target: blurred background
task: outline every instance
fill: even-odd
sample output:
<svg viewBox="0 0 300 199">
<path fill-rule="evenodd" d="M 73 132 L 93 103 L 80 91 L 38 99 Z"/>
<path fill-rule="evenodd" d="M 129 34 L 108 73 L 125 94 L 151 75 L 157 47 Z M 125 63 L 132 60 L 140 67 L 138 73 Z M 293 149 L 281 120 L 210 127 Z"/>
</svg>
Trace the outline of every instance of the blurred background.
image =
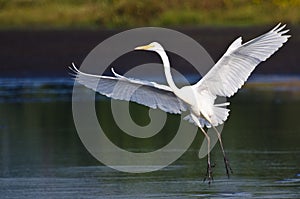
<svg viewBox="0 0 300 199">
<path fill-rule="evenodd" d="M 200 1 L 194 0 L 186 1 L 168 0 L 164 1 L 156 0 L 148 1 L 122 0 L 13 0 L 0 0 L 0 29 L 1 55 L 0 64 L 2 69 L 0 76 L 21 76 L 26 77 L 39 75 L 50 76 L 66 76 L 65 66 L 69 65 L 71 61 L 80 64 L 91 49 L 106 38 L 129 28 L 148 26 L 156 26 L 173 28 L 190 36 L 202 44 L 216 61 L 234 39 L 240 36 L 247 40 L 265 32 L 280 22 L 287 23 L 293 37 L 279 55 L 267 62 L 265 66 L 259 68 L 255 72 L 278 73 L 290 73 L 299 72 L 298 61 L 298 56 L 295 56 L 297 42 L 299 42 L 300 0 L 249 0 L 236 1 L 232 0 L 204 0 Z M 274 64 L 281 60 L 280 56 L 284 58 L 285 67 Z"/>
<path fill-rule="evenodd" d="M 299 54 L 300 40 L 300 0 L 191 0 L 187 1 L 171 0 L 37 0 L 0 0 L 0 194 L 1 198 L 186 198 L 300 198 L 300 130 L 299 124 L 300 101 L 300 58 Z M 71 106 L 73 82 L 68 66 L 73 62 L 79 66 L 93 48 L 107 38 L 124 30 L 137 27 L 150 26 L 166 27 L 180 31 L 196 40 L 205 48 L 215 61 L 219 59 L 233 40 L 240 36 L 246 41 L 266 32 L 279 23 L 286 23 L 292 37 L 278 52 L 257 67 L 250 79 L 239 93 L 229 99 L 231 114 L 222 131 L 225 148 L 228 154 L 234 173 L 230 179 L 226 178 L 220 147 L 216 146 L 212 153 L 215 180 L 211 186 L 201 182 L 206 172 L 206 159 L 198 160 L 197 153 L 204 137 L 199 133 L 189 150 L 178 160 L 171 165 L 160 171 L 144 174 L 131 174 L 118 172 L 103 165 L 92 157 L 81 143 L 74 126 Z M 158 135 L 147 139 L 138 139 L 130 136 L 123 132 L 115 125 L 109 108 L 110 100 L 102 96 L 96 96 L 96 106 L 100 122 L 108 129 L 107 136 L 117 145 L 127 150 L 138 151 L 153 151 L 168 143 L 174 136 L 180 120 L 179 116 L 168 114 L 167 123 Z M 123 66 L 116 71 L 123 73 L 134 66 L 132 59 L 140 59 L 141 63 L 159 62 L 156 56 L 151 54 L 132 54 L 115 61 L 116 66 Z M 130 110 L 134 121 L 141 126 L 150 123 L 147 108 L 131 103 Z M 185 70 L 186 78 L 193 76 L 192 71 Z M 177 67 L 185 68 L 185 66 L 172 63 Z M 91 91 L 82 87 L 83 92 Z"/>
</svg>

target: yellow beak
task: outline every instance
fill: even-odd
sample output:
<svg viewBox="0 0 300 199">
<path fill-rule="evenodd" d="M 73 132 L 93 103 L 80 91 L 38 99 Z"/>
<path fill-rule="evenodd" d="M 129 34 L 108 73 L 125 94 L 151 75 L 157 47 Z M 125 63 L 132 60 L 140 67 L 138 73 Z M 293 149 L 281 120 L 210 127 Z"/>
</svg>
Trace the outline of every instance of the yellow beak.
<svg viewBox="0 0 300 199">
<path fill-rule="evenodd" d="M 152 47 L 150 44 L 149 45 L 141 46 L 136 47 L 135 50 L 147 50 Z"/>
</svg>

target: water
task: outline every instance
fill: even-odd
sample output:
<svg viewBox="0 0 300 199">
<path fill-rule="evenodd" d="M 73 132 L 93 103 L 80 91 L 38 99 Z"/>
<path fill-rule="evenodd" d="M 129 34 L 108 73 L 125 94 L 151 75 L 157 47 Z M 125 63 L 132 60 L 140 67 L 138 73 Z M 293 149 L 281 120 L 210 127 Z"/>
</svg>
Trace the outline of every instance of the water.
<svg viewBox="0 0 300 199">
<path fill-rule="evenodd" d="M 109 168 L 100 163 L 89 154 L 82 144 L 76 132 L 73 121 L 71 107 L 71 95 L 73 83 L 71 79 L 64 78 L 50 79 L 45 78 L 27 79 L 0 79 L 0 198 L 175 198 L 300 198 L 300 128 L 299 124 L 300 101 L 299 78 L 292 77 L 293 82 L 289 77 L 281 78 L 273 77 L 266 81 L 266 77 L 262 78 L 253 78 L 251 83 L 230 100 L 231 115 L 222 132 L 224 144 L 234 172 L 230 179 L 226 177 L 219 146 L 215 147 L 212 153 L 212 161 L 216 164 L 214 168 L 214 181 L 210 186 L 202 181 L 206 171 L 206 159 L 199 160 L 197 155 L 203 136 L 199 133 L 189 150 L 178 160 L 166 168 L 155 172 L 140 174 L 123 173 Z M 114 132 L 112 137 L 116 142 L 125 143 L 124 147 L 134 147 L 133 142 L 139 142 L 123 135 L 108 118 L 106 125 L 111 126 Z M 133 115 L 140 124 L 147 123 L 147 109 L 133 104 L 132 109 Z M 171 122 L 160 135 L 167 141 L 173 138 L 172 130 L 173 126 Z M 106 107 L 109 102 L 105 97 L 97 97 L 97 106 Z M 144 148 L 158 147 L 150 142 L 145 142 Z M 169 116 L 168 120 L 178 123 L 178 116 Z"/>
</svg>

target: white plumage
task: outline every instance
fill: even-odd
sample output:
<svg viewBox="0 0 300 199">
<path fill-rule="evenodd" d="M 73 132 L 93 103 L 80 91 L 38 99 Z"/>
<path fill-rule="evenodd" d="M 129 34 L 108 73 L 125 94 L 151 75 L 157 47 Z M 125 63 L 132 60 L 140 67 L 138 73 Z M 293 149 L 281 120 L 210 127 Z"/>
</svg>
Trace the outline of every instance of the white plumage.
<svg viewBox="0 0 300 199">
<path fill-rule="evenodd" d="M 289 31 L 282 29 L 286 26 L 278 24 L 275 28 L 264 34 L 243 44 L 241 36 L 231 44 L 226 52 L 214 66 L 199 82 L 191 87 L 198 93 L 199 101 L 205 101 L 204 106 L 211 105 L 210 114 L 200 110 L 204 115 L 211 115 L 211 120 L 206 122 L 202 121 L 201 126 L 211 127 L 211 123 L 215 126 L 223 123 L 227 119 L 229 110 L 218 105 L 214 105 L 214 100 L 219 96 L 230 97 L 240 89 L 255 68 L 260 62 L 264 61 L 282 46 L 291 35 L 283 35 Z M 77 76 L 76 81 L 95 91 L 112 98 L 121 100 L 132 101 L 155 109 L 158 108 L 166 112 L 180 114 L 184 111 L 188 110 L 191 104 L 187 103 L 175 94 L 171 87 L 153 82 L 146 81 L 125 77 L 118 74 L 112 69 L 114 77 L 95 75 L 84 73 L 78 70 L 73 63 L 73 69 Z M 195 124 L 194 120 L 186 119 Z M 151 44 L 157 44 L 161 47 L 158 43 L 154 42 Z M 97 88 L 95 85 L 98 81 Z M 224 106 L 229 105 L 227 102 Z M 201 118 L 206 120 L 209 118 Z M 150 48 L 146 50 L 152 50 Z"/>
<path fill-rule="evenodd" d="M 226 107 L 230 103 L 215 104 L 215 99 L 219 96 L 229 97 L 236 93 L 242 86 L 248 78 L 251 73 L 260 62 L 264 61 L 280 48 L 288 39 L 291 35 L 283 35 L 290 30 L 284 30 L 285 25 L 279 24 L 268 32 L 243 44 L 241 36 L 235 40 L 217 63 L 213 67 L 200 81 L 193 85 L 177 88 L 172 78 L 169 60 L 165 51 L 159 43 L 153 42 L 148 45 L 135 48 L 137 50 L 148 50 L 157 52 L 162 60 L 164 66 L 164 70 L 168 85 L 162 85 L 154 82 L 144 81 L 136 79 L 128 78 L 118 74 L 112 69 L 112 71 L 115 77 L 88 74 L 80 71 L 74 65 L 71 69 L 75 72 L 77 82 L 102 94 L 115 99 L 131 101 L 153 108 L 158 108 L 166 112 L 180 114 L 184 111 L 190 111 L 190 114 L 184 118 L 199 127 L 206 137 L 208 141 L 208 159 L 207 176 L 210 184 L 211 178 L 211 169 L 209 152 L 210 150 L 210 139 L 203 127 L 213 127 L 217 132 L 224 157 L 226 171 L 228 176 L 231 169 L 225 155 L 220 134 L 215 127 L 223 123 L 227 120 L 230 111 Z"/>
<path fill-rule="evenodd" d="M 264 34 L 243 44 L 242 43 L 242 38 L 240 37 L 233 42 L 230 46 L 226 52 L 221 58 L 214 66 L 195 86 L 199 91 L 204 90 L 209 90 L 213 96 L 219 95 L 218 96 L 230 97 L 240 89 L 251 73 L 260 62 L 264 61 L 268 58 L 282 46 L 288 39 L 291 35 L 283 35 L 290 30 L 286 30 L 282 31 L 285 25 L 281 26 L 281 28 L 279 23 L 275 28 Z"/>
<path fill-rule="evenodd" d="M 76 74 L 76 81 L 85 86 L 108 97 L 115 99 L 135 102 L 149 107 L 154 109 L 158 108 L 166 112 L 176 114 L 180 114 L 184 111 L 188 110 L 186 104 L 172 92 L 172 90 L 169 86 L 163 85 L 153 82 L 146 81 L 130 78 L 125 77 L 118 74 L 112 69 L 112 71 L 115 77 L 105 76 L 101 76 L 89 74 L 79 71 L 74 64 L 72 69 Z"/>
</svg>

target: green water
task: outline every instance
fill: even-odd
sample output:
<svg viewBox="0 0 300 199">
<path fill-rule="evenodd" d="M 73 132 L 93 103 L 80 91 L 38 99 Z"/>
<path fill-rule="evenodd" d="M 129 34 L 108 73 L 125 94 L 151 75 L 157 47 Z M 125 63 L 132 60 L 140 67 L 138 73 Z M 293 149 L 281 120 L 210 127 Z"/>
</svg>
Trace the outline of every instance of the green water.
<svg viewBox="0 0 300 199">
<path fill-rule="evenodd" d="M 300 131 L 299 120 L 300 104 L 300 92 L 292 90 L 255 90 L 244 89 L 230 100 L 230 116 L 222 132 L 224 144 L 234 173 L 229 180 L 226 176 L 222 156 L 219 146 L 215 147 L 212 152 L 212 160 L 216 165 L 213 169 L 214 181 L 210 186 L 202 181 L 206 171 L 206 159 L 198 159 L 197 154 L 204 136 L 199 132 L 189 150 L 178 160 L 164 169 L 150 173 L 138 174 L 123 173 L 107 167 L 96 160 L 89 154 L 81 142 L 77 134 L 72 117 L 71 98 L 72 85 L 67 86 L 57 84 L 48 86 L 27 86 L 8 88 L 14 91 L 7 94 L 8 87 L 1 87 L 0 113 L 0 198 L 173 198 L 300 198 Z M 156 137 L 142 140 L 128 136 L 118 129 L 113 122 L 109 108 L 110 103 L 107 99 L 99 97 L 96 104 L 97 110 L 101 109 L 101 114 L 107 115 L 106 121 L 101 121 L 111 131 L 110 138 L 113 142 L 128 150 L 155 150 L 168 143 L 174 136 L 180 117 L 169 114 L 166 125 Z M 139 124 L 144 125 L 149 121 L 147 108 L 131 103 L 132 118 Z"/>
</svg>

